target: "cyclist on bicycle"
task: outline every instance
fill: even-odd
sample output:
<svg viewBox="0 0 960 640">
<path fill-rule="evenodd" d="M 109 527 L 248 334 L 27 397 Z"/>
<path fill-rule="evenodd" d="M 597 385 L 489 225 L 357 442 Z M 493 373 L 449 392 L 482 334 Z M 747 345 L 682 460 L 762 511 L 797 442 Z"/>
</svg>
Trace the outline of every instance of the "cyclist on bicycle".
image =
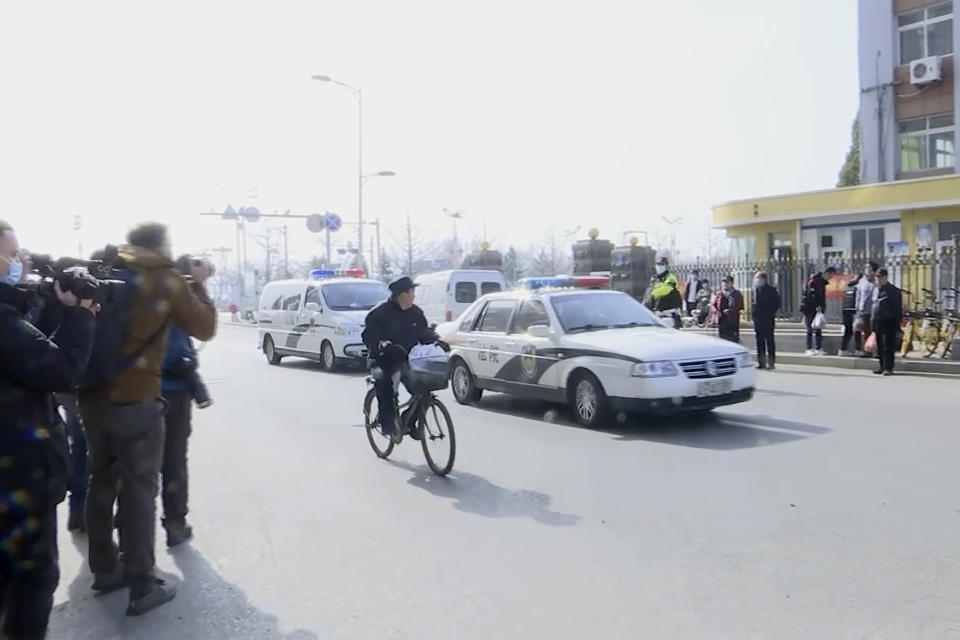
<svg viewBox="0 0 960 640">
<path fill-rule="evenodd" d="M 374 377 L 382 432 L 396 442 L 402 437 L 396 415 L 394 402 L 395 392 L 393 380 L 395 372 L 403 372 L 406 364 L 406 355 L 416 344 L 437 344 L 449 351 L 449 346 L 440 340 L 433 327 L 429 325 L 421 308 L 414 304 L 416 284 L 407 275 L 390 282 L 391 298 L 370 311 L 366 318 L 362 338 L 368 350 L 370 364 L 380 369 L 380 374 Z M 400 346 L 404 349 L 389 350 L 390 345 Z"/>
</svg>

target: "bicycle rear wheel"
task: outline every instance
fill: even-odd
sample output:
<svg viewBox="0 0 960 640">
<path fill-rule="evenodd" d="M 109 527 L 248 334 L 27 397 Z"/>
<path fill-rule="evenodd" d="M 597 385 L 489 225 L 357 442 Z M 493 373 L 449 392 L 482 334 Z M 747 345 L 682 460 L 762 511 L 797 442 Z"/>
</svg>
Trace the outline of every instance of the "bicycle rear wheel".
<svg viewBox="0 0 960 640">
<path fill-rule="evenodd" d="M 372 387 L 367 394 L 364 401 L 364 409 L 365 427 L 369 443 L 378 457 L 382 458 L 386 458 L 391 454 L 394 447 L 393 441 L 389 436 L 384 434 L 379 419 L 379 412 L 376 406 L 376 390 Z"/>
<path fill-rule="evenodd" d="M 433 472 L 438 475 L 445 476 L 453 469 L 456 453 L 456 441 L 453 423 L 448 410 L 439 399 L 432 397 L 425 405 L 420 419 L 421 437 L 421 444 L 427 462 Z"/>
</svg>

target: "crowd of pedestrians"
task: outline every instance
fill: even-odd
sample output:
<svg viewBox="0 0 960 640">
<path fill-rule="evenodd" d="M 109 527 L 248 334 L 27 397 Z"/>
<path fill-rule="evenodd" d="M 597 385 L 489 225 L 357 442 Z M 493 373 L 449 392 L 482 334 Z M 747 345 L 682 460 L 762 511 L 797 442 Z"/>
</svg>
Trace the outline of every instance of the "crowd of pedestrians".
<svg viewBox="0 0 960 640">
<path fill-rule="evenodd" d="M 187 452 L 192 400 L 202 407 L 211 403 L 197 372 L 196 354 L 189 336 L 209 341 L 216 329 L 216 311 L 203 286 L 214 270 L 206 261 L 184 257 L 174 263 L 165 226 L 148 222 L 133 229 L 112 260 L 109 284 L 88 273 L 54 275 L 52 285 L 29 271 L 29 257 L 21 251 L 13 226 L 0 220 L 0 423 L 0 600 L 1 638 L 44 638 L 59 576 L 55 509 L 69 491 L 68 529 L 78 535 L 87 534 L 93 591 L 105 593 L 129 588 L 128 615 L 140 615 L 171 600 L 177 591 L 155 575 L 156 499 L 162 482 L 166 543 L 172 547 L 187 542 L 193 533 L 187 522 Z M 97 295 L 107 285 L 114 287 L 110 296 Z M 84 279 L 84 286 L 73 286 L 72 278 Z"/>
</svg>

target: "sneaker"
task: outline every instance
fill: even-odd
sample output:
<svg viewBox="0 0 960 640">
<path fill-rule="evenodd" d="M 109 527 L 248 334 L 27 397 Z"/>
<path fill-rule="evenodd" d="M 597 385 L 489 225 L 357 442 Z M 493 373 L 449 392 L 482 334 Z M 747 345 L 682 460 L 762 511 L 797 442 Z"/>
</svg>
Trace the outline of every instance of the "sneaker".
<svg viewBox="0 0 960 640">
<path fill-rule="evenodd" d="M 105 595 L 129 586 L 125 573 L 123 563 L 119 563 L 114 571 L 107 574 L 95 574 L 92 589 L 101 595 Z"/>
<path fill-rule="evenodd" d="M 192 527 L 188 525 L 175 525 L 166 527 L 167 535 L 167 548 L 173 548 L 187 542 L 192 539 Z"/>
<path fill-rule="evenodd" d="M 172 585 L 167 585 L 162 579 L 156 579 L 154 586 L 149 592 L 141 597 L 134 599 L 132 596 L 125 614 L 128 616 L 137 616 L 142 615 L 167 603 L 174 599 L 176 595 L 176 588 Z"/>
<path fill-rule="evenodd" d="M 756 368 L 759 369 L 766 369 L 767 367 L 765 364 L 761 363 L 759 363 Z"/>
<path fill-rule="evenodd" d="M 805 353 L 806 356 L 812 356 L 816 355 L 816 351 L 813 349 L 807 349 Z"/>
<path fill-rule="evenodd" d="M 772 363 L 768 365 L 767 370 L 772 371 L 776 370 L 775 369 L 775 365 Z"/>
<path fill-rule="evenodd" d="M 877 369 L 879 370 L 874 370 L 872 373 L 875 375 L 883 375 L 884 373 L 885 372 L 881 369 Z"/>
<path fill-rule="evenodd" d="M 819 356 L 825 356 L 828 354 L 822 349 L 816 349 L 814 355 Z"/>
<path fill-rule="evenodd" d="M 86 531 L 84 513 L 81 511 L 71 511 L 69 515 L 67 525 L 68 531 L 73 532 L 85 533 Z"/>
<path fill-rule="evenodd" d="M 895 375 L 893 371 L 884 371 L 882 375 L 885 376 L 891 376 Z"/>
</svg>

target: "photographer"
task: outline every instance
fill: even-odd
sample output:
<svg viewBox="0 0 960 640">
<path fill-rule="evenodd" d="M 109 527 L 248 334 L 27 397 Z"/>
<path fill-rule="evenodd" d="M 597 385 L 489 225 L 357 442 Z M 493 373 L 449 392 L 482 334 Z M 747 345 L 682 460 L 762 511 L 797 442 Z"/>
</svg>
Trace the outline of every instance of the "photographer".
<svg viewBox="0 0 960 640">
<path fill-rule="evenodd" d="M 60 324 L 50 339 L 25 319 L 28 293 L 15 287 L 22 281 L 23 271 L 16 234 L 8 223 L 0 221 L 0 462 L 0 558 L 0 618 L 4 615 L 3 636 L 7 638 L 41 638 L 45 635 L 59 577 L 56 524 L 56 507 L 65 497 L 68 467 L 66 434 L 57 414 L 52 392 L 71 390 L 78 383 L 86 367 L 93 340 L 95 303 L 91 300 L 80 301 L 73 293 L 65 292 L 58 280 L 53 286 L 53 294 L 44 306 L 44 314 L 56 314 Z"/>
<path fill-rule="evenodd" d="M 122 352 L 130 362 L 104 387 L 80 391 L 80 407 L 88 442 L 90 469 L 90 486 L 85 509 L 90 545 L 89 563 L 94 576 L 93 589 L 104 594 L 130 586 L 128 615 L 139 615 L 172 600 L 177 590 L 155 576 L 156 497 L 163 458 L 164 428 L 161 392 L 161 375 L 170 324 L 175 324 L 187 334 L 202 340 L 212 339 L 216 326 L 216 311 L 202 284 L 210 276 L 208 267 L 192 267 L 192 282 L 184 278 L 174 267 L 165 225 L 148 222 L 129 231 L 127 244 L 118 249 L 117 268 L 131 272 L 137 288 L 123 332 Z M 119 480 L 120 526 L 123 543 L 123 562 L 112 536 L 114 506 L 118 498 Z"/>
<path fill-rule="evenodd" d="M 176 547 L 192 538 L 192 528 L 185 522 L 188 511 L 188 478 L 187 459 L 188 439 L 191 432 L 191 402 L 196 401 L 198 408 L 206 408 L 213 403 L 199 374 L 197 355 L 190 338 L 184 331 L 175 324 L 170 327 L 166 354 L 163 364 L 162 392 L 168 405 L 165 420 L 165 441 L 162 474 L 163 525 L 166 531 L 168 547 Z M 212 271 L 203 261 L 192 259 L 188 256 L 182 256 L 176 260 L 177 269 L 187 276 L 196 267 L 205 267 Z"/>
</svg>

